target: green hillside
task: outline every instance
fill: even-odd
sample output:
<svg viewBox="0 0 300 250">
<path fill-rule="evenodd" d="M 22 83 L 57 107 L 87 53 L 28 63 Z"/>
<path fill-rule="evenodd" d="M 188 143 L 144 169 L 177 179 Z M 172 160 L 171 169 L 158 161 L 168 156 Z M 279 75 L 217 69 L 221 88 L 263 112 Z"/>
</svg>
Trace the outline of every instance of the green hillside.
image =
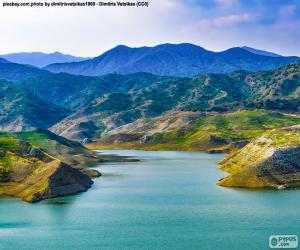
<svg viewBox="0 0 300 250">
<path fill-rule="evenodd" d="M 100 139 L 95 142 L 91 147 L 113 147 L 120 148 L 124 147 L 128 148 L 133 147 L 137 148 L 170 149 L 208 150 L 222 150 L 226 149 L 230 146 L 235 147 L 239 147 L 239 141 L 243 146 L 243 141 L 247 141 L 260 136 L 266 131 L 276 128 L 280 128 L 300 124 L 300 116 L 290 115 L 262 110 L 243 110 L 222 114 L 200 114 L 191 113 L 187 114 L 177 113 L 146 120 L 139 120 L 138 122 L 118 128 L 109 132 Z M 179 122 L 180 118 L 186 116 L 185 122 L 183 121 Z M 176 127 L 169 127 L 172 123 L 176 124 Z"/>
<path fill-rule="evenodd" d="M 93 140 L 98 139 L 106 132 L 141 119 L 152 118 L 164 115 L 170 112 L 187 112 L 222 113 L 231 112 L 241 109 L 262 109 L 290 113 L 298 113 L 300 104 L 300 63 L 294 63 L 275 70 L 253 73 L 242 71 L 224 74 L 212 74 L 200 75 L 192 78 L 182 77 L 166 77 L 143 73 L 128 75 L 113 74 L 99 77 L 90 77 L 65 74 L 48 74 L 36 76 L 17 83 L 2 81 L 0 83 L 1 92 L 0 97 L 0 129 L 8 131 L 20 131 L 35 128 L 42 128 L 49 129 L 58 134 L 74 140 L 80 141 L 84 139 Z"/>
<path fill-rule="evenodd" d="M 163 115 L 169 112 L 179 111 L 186 112 L 231 112 L 240 109 L 263 109 L 289 113 L 298 112 L 300 101 L 299 91 L 300 85 L 300 64 L 296 63 L 276 70 L 256 73 L 240 72 L 236 72 L 229 74 L 213 74 L 203 75 L 191 78 L 159 77 L 147 74 L 140 76 L 135 75 L 121 76 L 116 75 L 106 76 L 114 78 L 113 85 L 118 86 L 126 86 L 126 88 L 114 88 L 113 93 L 106 93 L 90 102 L 53 127 L 52 131 L 72 139 L 79 140 L 86 138 L 93 140 L 106 131 L 131 123 L 139 119 L 151 118 Z M 89 93 L 95 93 L 95 91 L 89 92 L 86 85 L 86 99 L 89 99 Z M 128 84 L 132 81 L 137 82 L 136 84 Z M 141 79 L 140 85 L 136 79 Z M 95 134 L 91 131 L 97 131 Z"/>
<path fill-rule="evenodd" d="M 3 80 L 20 81 L 34 77 L 46 75 L 51 74 L 50 72 L 28 65 L 19 64 L 8 61 L 1 58 L 0 63 L 0 80 Z"/>
<path fill-rule="evenodd" d="M 25 130 L 38 127 L 43 128 L 47 128 L 52 125 L 58 122 L 70 113 L 65 109 L 47 101 L 46 99 L 42 100 L 34 95 L 23 86 L 10 82 L 4 80 L 0 81 L 0 130 L 14 131 L 18 131 Z"/>
</svg>

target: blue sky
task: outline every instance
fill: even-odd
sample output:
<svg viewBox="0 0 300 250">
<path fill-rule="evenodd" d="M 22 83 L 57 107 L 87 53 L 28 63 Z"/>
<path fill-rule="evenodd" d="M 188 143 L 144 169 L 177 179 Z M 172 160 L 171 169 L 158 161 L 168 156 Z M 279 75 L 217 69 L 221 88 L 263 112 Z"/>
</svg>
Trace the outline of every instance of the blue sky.
<svg viewBox="0 0 300 250">
<path fill-rule="evenodd" d="M 0 23 L 1 43 L 0 54 L 21 51 L 40 51 L 49 52 L 58 51 L 83 56 L 95 56 L 119 44 L 123 44 L 135 47 L 156 45 L 162 43 L 173 43 L 190 42 L 215 51 L 225 50 L 230 47 L 241 46 L 245 45 L 286 55 L 300 55 L 300 0 L 150 0 L 150 8 L 50 8 L 0 8 Z"/>
</svg>

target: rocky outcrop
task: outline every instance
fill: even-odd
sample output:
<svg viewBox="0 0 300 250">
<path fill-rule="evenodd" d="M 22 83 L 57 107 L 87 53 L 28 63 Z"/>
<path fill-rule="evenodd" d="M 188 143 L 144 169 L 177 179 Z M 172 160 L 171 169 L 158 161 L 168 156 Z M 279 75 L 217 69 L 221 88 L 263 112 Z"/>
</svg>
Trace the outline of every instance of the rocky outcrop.
<svg viewBox="0 0 300 250">
<path fill-rule="evenodd" d="M 48 184 L 45 189 L 35 193 L 27 200 L 34 202 L 39 201 L 45 199 L 68 195 L 86 191 L 90 188 L 93 182 L 89 176 L 81 171 L 61 162 L 60 161 L 54 169 L 55 171 L 48 177 Z"/>
<path fill-rule="evenodd" d="M 8 182 L 5 186 L 0 189 L 0 194 L 6 195 L 13 196 L 17 197 L 29 202 L 36 202 L 45 199 L 69 195 L 85 191 L 90 188 L 93 183 L 90 176 L 86 174 L 78 169 L 74 168 L 69 165 L 58 160 L 54 160 L 48 163 L 42 163 L 36 166 L 27 166 L 32 169 L 25 178 L 17 182 L 15 181 Z"/>
<path fill-rule="evenodd" d="M 16 134 L 4 134 L 0 139 L 0 195 L 12 196 L 17 197 L 29 202 L 36 202 L 45 199 L 73 194 L 85 191 L 90 188 L 93 183 L 92 179 L 101 175 L 97 170 L 87 169 L 69 163 L 71 158 L 75 158 L 77 153 L 77 158 L 81 157 L 83 162 L 87 162 L 83 156 L 92 158 L 91 163 L 93 160 L 93 154 L 78 143 L 73 142 L 49 133 L 41 131 L 27 132 L 23 134 L 26 139 L 18 139 Z M 37 144 L 47 146 L 44 148 L 35 147 Z M 33 142 L 31 135 L 35 139 Z M 34 147 L 32 142 L 36 144 Z"/>
<path fill-rule="evenodd" d="M 232 154 L 227 156 L 220 164 L 220 168 L 230 174 L 230 175 L 220 180 L 217 184 L 222 186 L 231 187 L 259 188 L 268 187 L 278 188 L 279 189 L 291 187 L 300 187 L 300 126 L 295 126 L 293 127 L 270 131 L 263 136 L 251 142 L 243 148 Z"/>
<path fill-rule="evenodd" d="M 80 168 L 79 170 L 83 173 L 87 175 L 91 178 L 97 178 L 101 176 L 102 174 L 98 171 L 94 169 L 86 168 Z"/>
</svg>

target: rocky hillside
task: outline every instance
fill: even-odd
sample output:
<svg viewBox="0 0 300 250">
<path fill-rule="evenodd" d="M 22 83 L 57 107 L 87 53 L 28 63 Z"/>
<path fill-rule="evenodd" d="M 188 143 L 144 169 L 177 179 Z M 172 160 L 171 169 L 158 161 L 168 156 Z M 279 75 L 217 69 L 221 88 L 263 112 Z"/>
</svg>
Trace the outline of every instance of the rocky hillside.
<svg viewBox="0 0 300 250">
<path fill-rule="evenodd" d="M 65 138 L 57 135 L 47 130 L 41 129 L 35 129 L 37 130 L 19 132 L 17 133 L 8 133 L 8 134 L 17 138 L 17 139 L 26 141 L 34 147 L 43 149 L 48 154 L 54 156 L 61 161 L 74 166 L 80 166 L 85 163 L 98 162 L 105 161 L 105 157 L 100 157 L 96 154 L 94 152 L 90 151 L 81 144 L 77 142 L 72 141 Z"/>
<path fill-rule="evenodd" d="M 300 125 L 269 131 L 264 134 L 264 135 L 253 141 L 243 148 L 227 156 L 220 164 L 220 168 L 230 174 L 230 175 L 222 179 L 218 183 L 218 185 L 229 187 L 235 187 L 258 188 L 269 187 L 281 189 L 291 187 L 300 187 Z"/>
<path fill-rule="evenodd" d="M 256 109 L 275 110 L 279 112 L 289 112 L 287 113 L 299 112 L 300 102 L 299 88 L 300 86 L 300 64 L 298 63 L 274 70 L 255 73 L 237 72 L 230 74 L 212 74 L 189 78 L 161 77 L 146 74 L 142 75 L 124 76 L 111 75 L 115 86 L 118 81 L 120 86 L 124 86 L 124 88 L 119 87 L 112 93 L 107 93 L 85 105 L 76 111 L 70 116 L 55 125 L 50 129 L 54 132 L 74 140 L 82 140 L 86 138 L 90 140 L 98 139 L 107 132 L 114 129 L 139 120 L 167 115 L 171 112 L 187 112 L 214 113 L 231 112 L 240 109 Z M 85 98 L 89 99 L 88 90 Z"/>
<path fill-rule="evenodd" d="M 111 130 L 104 133 L 101 139 L 88 146 L 94 148 L 127 148 L 162 149 L 173 149 L 190 150 L 214 152 L 225 152 L 242 147 L 252 139 L 260 136 L 265 132 L 277 128 L 300 124 L 300 117 L 281 113 L 261 110 L 240 110 L 240 111 L 225 113 L 226 114 L 195 112 L 173 112 L 154 118 L 140 119 L 132 123 L 127 124 Z"/>
<path fill-rule="evenodd" d="M 1 132 L 0 137 L 0 195 L 8 195 L 18 197 L 30 202 L 34 202 L 44 199 L 86 191 L 93 183 L 90 178 L 100 174 L 88 169 L 84 169 L 80 167 L 82 163 L 101 161 L 101 158 L 88 150 L 78 143 L 73 142 L 44 130 L 38 130 L 36 131 L 17 133 L 5 133 Z"/>
<path fill-rule="evenodd" d="M 1 92 L 0 105 L 2 111 L 0 115 L 0 129 L 7 131 L 25 130 L 37 127 L 49 129 L 56 133 L 78 141 L 99 139 L 105 132 L 141 119 L 154 118 L 172 112 L 202 112 L 206 113 L 221 112 L 231 112 L 240 109 L 263 109 L 281 112 L 295 113 L 299 112 L 300 102 L 299 90 L 300 84 L 300 63 L 295 63 L 275 70 L 252 73 L 241 71 L 228 74 L 214 74 L 200 75 L 192 78 L 182 77 L 165 77 L 144 73 L 129 75 L 109 75 L 98 77 L 76 76 L 63 73 L 59 74 L 48 74 L 31 78 L 17 82 L 0 81 Z"/>
</svg>

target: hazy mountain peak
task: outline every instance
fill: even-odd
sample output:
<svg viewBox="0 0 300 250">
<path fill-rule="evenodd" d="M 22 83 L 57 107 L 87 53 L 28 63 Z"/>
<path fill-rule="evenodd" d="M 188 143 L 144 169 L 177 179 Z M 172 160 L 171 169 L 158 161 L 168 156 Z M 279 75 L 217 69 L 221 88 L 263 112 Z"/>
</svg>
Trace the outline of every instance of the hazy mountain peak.
<svg viewBox="0 0 300 250">
<path fill-rule="evenodd" d="M 125 45 L 119 45 L 114 48 L 112 49 L 127 49 L 131 48 Z"/>
<path fill-rule="evenodd" d="M 1 57 L 10 61 L 10 62 L 22 64 L 30 65 L 38 67 L 42 67 L 46 66 L 50 64 L 57 63 L 78 62 L 89 59 L 90 58 L 83 58 L 65 54 L 58 52 L 51 53 L 33 52 L 21 52 L 19 53 L 14 53 L 2 55 Z"/>
<path fill-rule="evenodd" d="M 232 47 L 234 48 L 230 48 L 224 51 L 218 52 L 221 54 L 228 54 L 243 55 L 256 54 L 254 53 L 253 53 L 240 47 Z"/>
<path fill-rule="evenodd" d="M 246 46 L 245 46 L 241 47 L 241 48 L 255 54 L 267 56 L 274 57 L 283 57 L 283 56 L 278 54 L 266 51 L 253 48 Z"/>
</svg>

